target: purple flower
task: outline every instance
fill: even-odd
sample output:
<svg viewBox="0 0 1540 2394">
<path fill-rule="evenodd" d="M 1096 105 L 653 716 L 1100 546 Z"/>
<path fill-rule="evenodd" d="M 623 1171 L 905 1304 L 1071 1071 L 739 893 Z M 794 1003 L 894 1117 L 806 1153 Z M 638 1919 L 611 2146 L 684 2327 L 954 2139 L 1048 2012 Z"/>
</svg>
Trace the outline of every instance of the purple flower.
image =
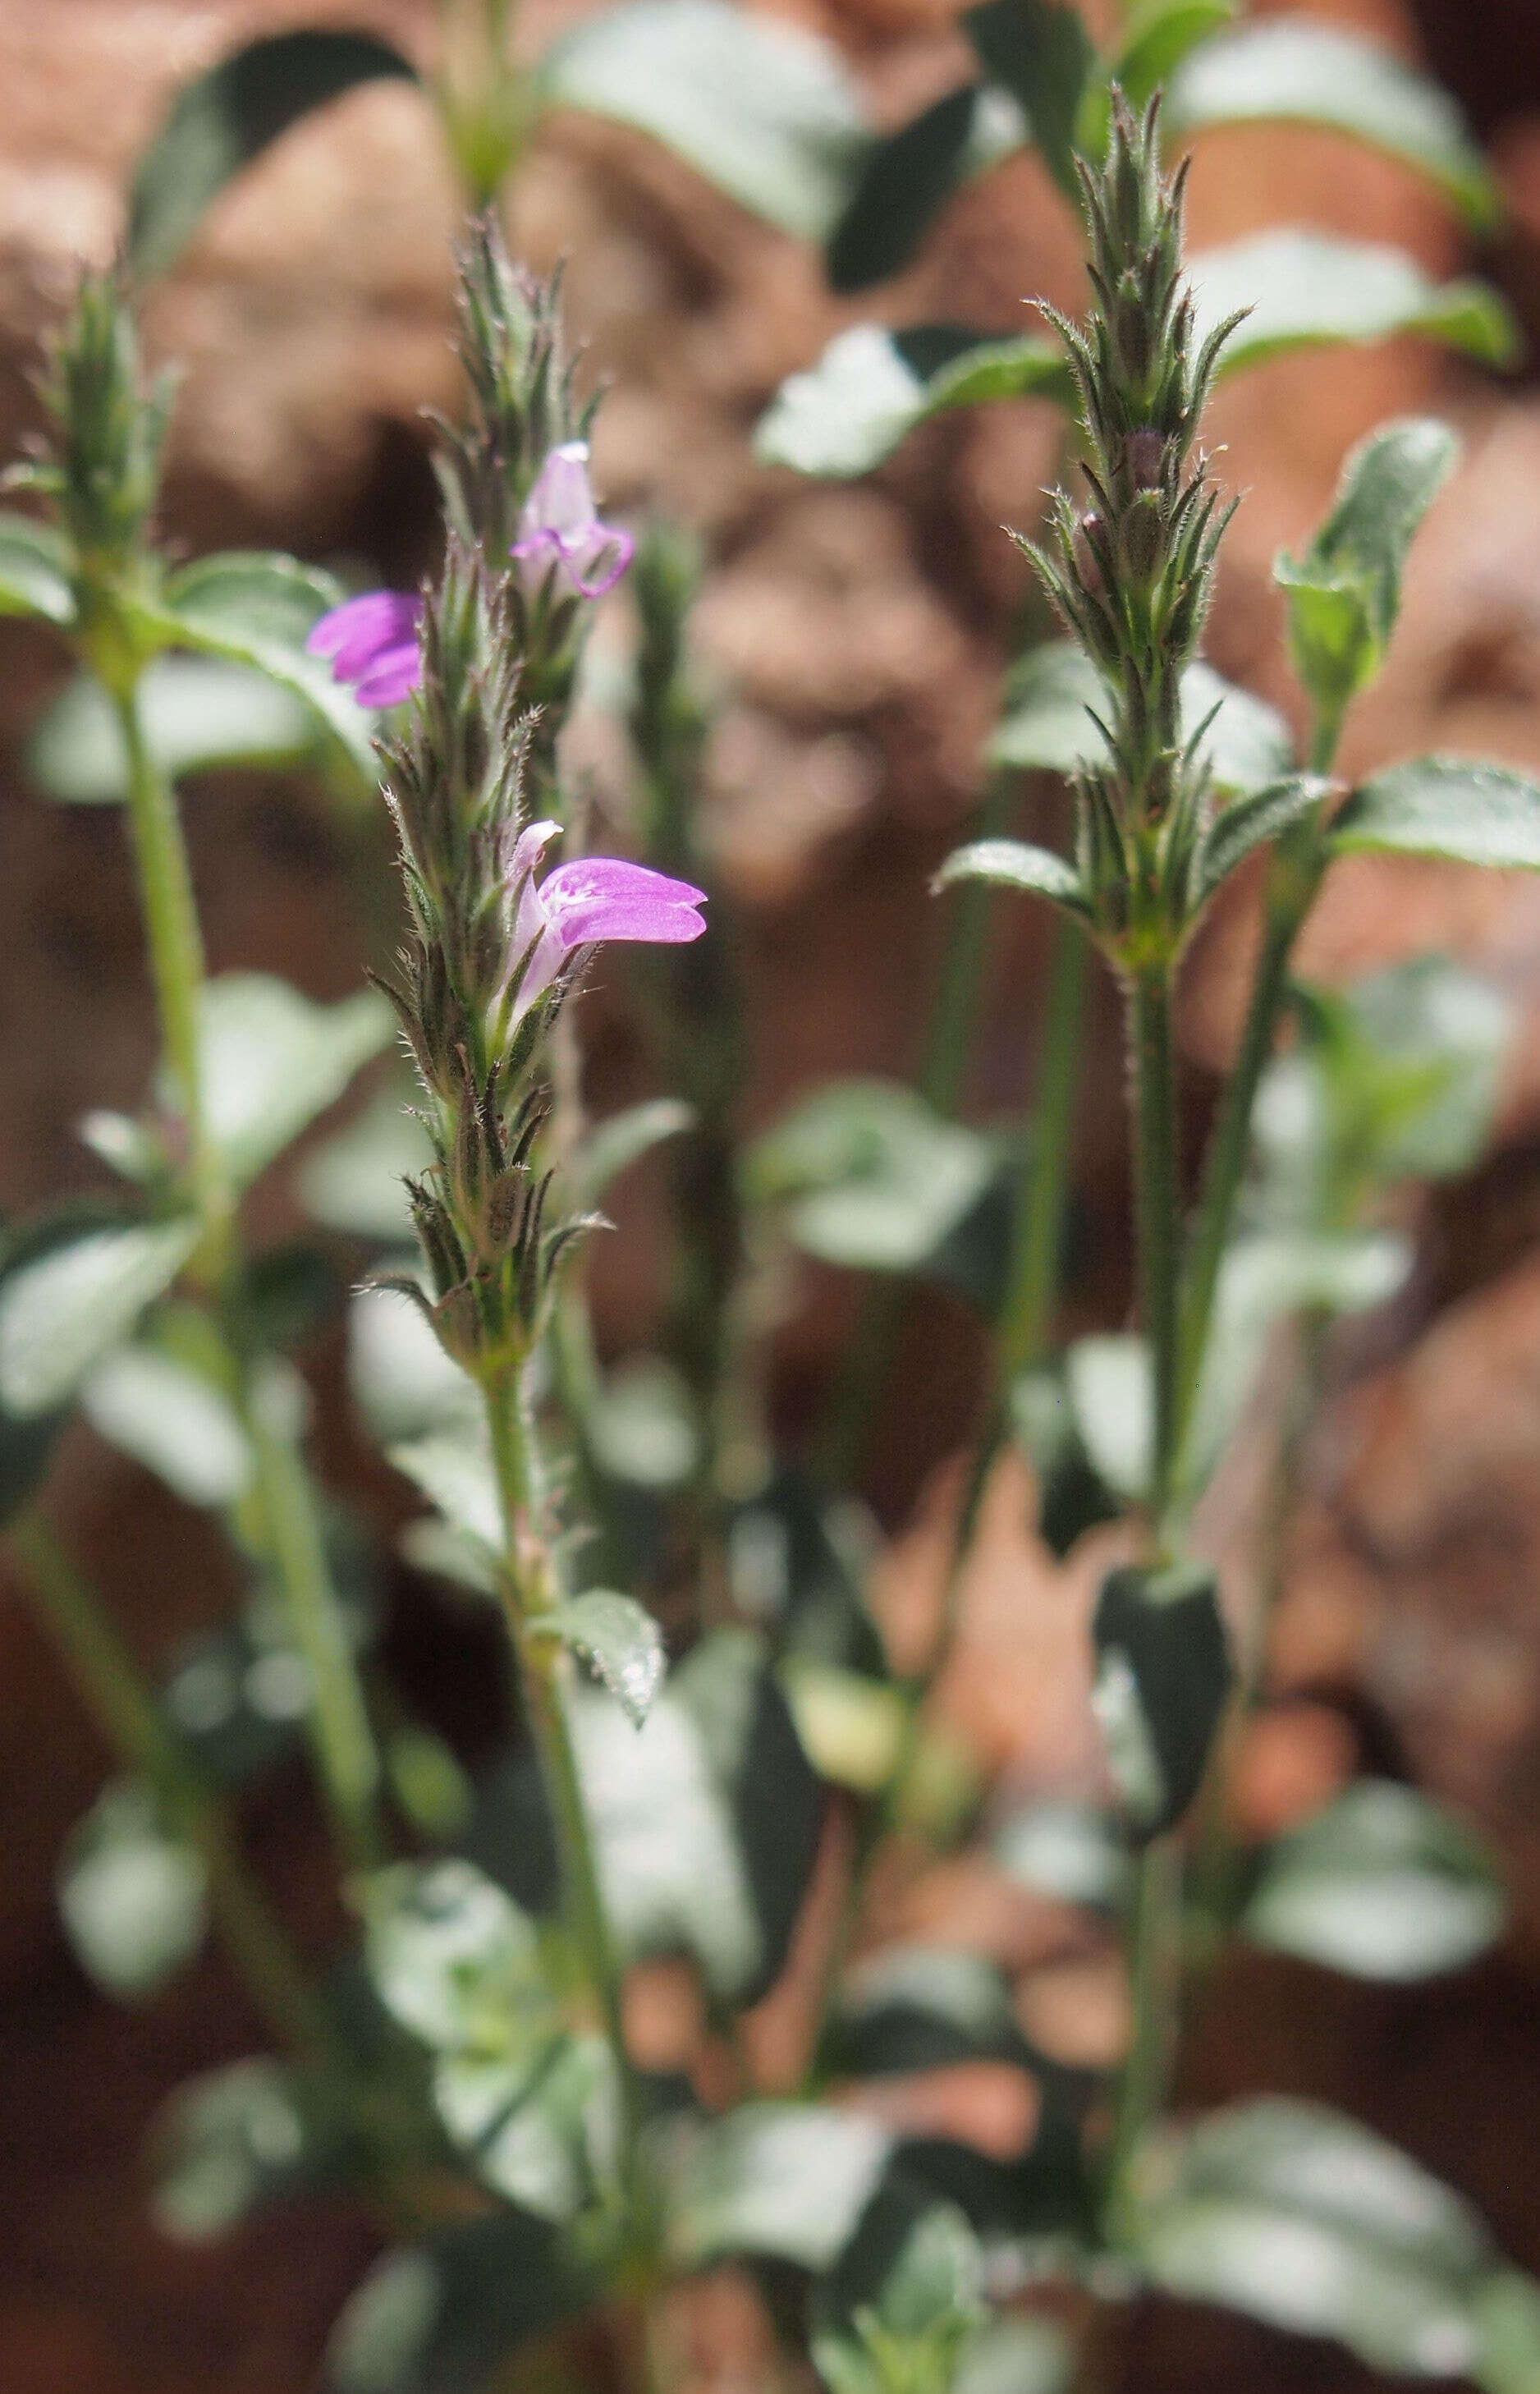
<svg viewBox="0 0 1540 2394">
<path fill-rule="evenodd" d="M 521 1012 L 551 984 L 570 954 L 584 946 L 616 940 L 671 944 L 691 941 L 706 928 L 697 910 L 706 901 L 706 892 L 638 864 L 615 858 L 586 857 L 559 865 L 536 887 L 533 875 L 540 855 L 560 827 L 548 820 L 526 826 L 514 844 L 509 867 L 517 896 L 514 944 L 515 963 L 524 962 L 517 994 L 517 1011 Z"/>
<path fill-rule="evenodd" d="M 548 453 L 525 502 L 510 555 L 524 568 L 520 577 L 527 593 L 533 597 L 550 575 L 559 589 L 588 599 L 602 596 L 618 581 L 631 560 L 635 546 L 629 533 L 599 520 L 587 474 L 588 444 L 573 440 Z"/>
<path fill-rule="evenodd" d="M 305 640 L 308 652 L 331 659 L 335 679 L 354 685 L 360 703 L 383 708 L 402 700 L 418 683 L 421 668 L 417 632 L 422 601 L 416 594 L 382 590 L 359 595 L 321 616 Z"/>
</svg>

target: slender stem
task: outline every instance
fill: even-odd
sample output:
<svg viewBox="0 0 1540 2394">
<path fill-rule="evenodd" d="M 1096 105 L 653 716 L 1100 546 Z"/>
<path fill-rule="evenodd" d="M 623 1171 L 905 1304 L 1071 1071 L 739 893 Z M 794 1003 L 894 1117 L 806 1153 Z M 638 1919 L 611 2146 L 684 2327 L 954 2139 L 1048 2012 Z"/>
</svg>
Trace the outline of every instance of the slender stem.
<svg viewBox="0 0 1540 2394">
<path fill-rule="evenodd" d="M 1178 1438 L 1186 1435 L 1203 1366 L 1220 1270 L 1249 1151 L 1252 1116 L 1261 1077 L 1271 1056 L 1279 1020 L 1287 993 L 1289 965 L 1296 940 L 1317 894 L 1327 862 L 1320 811 L 1280 839 L 1270 864 L 1264 897 L 1262 949 L 1256 967 L 1240 1046 L 1228 1076 L 1209 1150 L 1183 1297 L 1178 1387 Z M 1323 775 L 1331 771 L 1341 728 L 1341 716 L 1317 716 L 1310 743 L 1310 770 Z"/>
<path fill-rule="evenodd" d="M 204 1229 L 211 1278 L 217 1276 L 231 1203 L 222 1163 L 208 1132 L 204 1098 L 198 1010 L 204 972 L 204 950 L 191 878 L 174 794 L 149 749 L 144 730 L 138 676 L 108 685 L 124 740 L 128 770 L 128 816 L 160 1024 L 165 1071 L 186 1142 L 188 1184 Z"/>
<path fill-rule="evenodd" d="M 185 1132 L 187 1189 L 204 1233 L 190 1273 L 202 1287 L 226 1354 L 231 1391 L 252 1441 L 263 1544 L 313 1684 L 312 1743 L 345 1851 L 356 1868 L 379 1860 L 380 1843 L 375 1815 L 379 1767 L 358 1676 L 346 1638 L 319 1529 L 313 1492 L 299 1452 L 297 1429 L 280 1423 L 264 1402 L 221 1318 L 221 1295 L 233 1284 L 240 1259 L 231 1189 L 205 1118 L 199 1025 L 204 959 L 191 873 L 175 793 L 156 764 L 144 735 L 138 673 L 96 661 L 121 723 L 129 766 L 129 816 L 165 1065 Z"/>
<path fill-rule="evenodd" d="M 377 1750 L 322 1540 L 314 1489 L 299 1450 L 297 1425 L 286 1417 L 298 1407 L 286 1375 L 245 1386 L 238 1406 L 252 1444 L 264 1540 L 285 1601 L 287 1616 L 311 1681 L 317 1763 L 340 1843 L 352 1869 L 366 1871 L 383 1859 L 376 1808 L 380 1773 Z"/>
<path fill-rule="evenodd" d="M 170 1724 L 90 1584 L 72 1563 L 44 1519 L 33 1513 L 14 1525 L 9 1534 L 35 1609 L 55 1639 L 79 1690 L 122 1759 L 151 1786 L 168 1820 L 204 1859 L 218 1933 L 235 1969 L 273 2032 L 287 2046 L 309 2059 L 326 2059 L 334 2039 L 284 1932 L 243 1862 L 220 1804 Z"/>
<path fill-rule="evenodd" d="M 1178 1843 L 1169 1833 L 1146 1845 L 1136 1866 L 1129 1940 L 1133 2040 L 1119 2082 L 1105 2180 L 1109 2198 L 1108 2231 L 1116 2242 L 1129 2166 L 1151 2122 L 1159 2115 L 1168 2096 L 1175 2058 L 1178 2008 L 1180 1987 L 1182 1860 Z"/>
<path fill-rule="evenodd" d="M 556 1837 L 564 1916 L 591 1996 L 599 2012 L 621 2088 L 623 2138 L 622 2186 L 628 2202 L 634 2202 L 641 2113 L 638 2085 L 625 2042 L 620 1963 L 611 1930 L 564 1696 L 570 1664 L 559 1640 L 539 1633 L 538 1623 L 559 1600 L 544 1519 L 546 1506 L 537 1439 L 518 1365 L 510 1364 L 490 1371 L 483 1384 L 490 1437 L 505 1525 L 506 1555 L 500 1584 L 520 1684 Z"/>
<path fill-rule="evenodd" d="M 1025 1167 L 1014 1222 L 1011 1264 L 997 1339 L 995 1375 L 1001 1392 L 1021 1370 L 1042 1359 L 1056 1298 L 1069 1185 L 1075 1095 L 1081 1061 L 1081 1037 L 1089 956 L 1088 944 L 1077 927 L 1062 920 L 1056 925 L 1037 1084 L 1024 1153 Z"/>
<path fill-rule="evenodd" d="M 1176 1452 L 1180 1217 L 1177 1144 L 1177 1102 L 1172 1040 L 1170 967 L 1162 963 L 1137 969 L 1129 987 L 1128 1014 L 1135 1130 L 1135 1201 L 1141 1326 L 1149 1352 L 1152 1388 L 1152 1446 L 1150 1498 L 1153 1521 L 1163 1523 L 1169 1505 Z"/>
</svg>

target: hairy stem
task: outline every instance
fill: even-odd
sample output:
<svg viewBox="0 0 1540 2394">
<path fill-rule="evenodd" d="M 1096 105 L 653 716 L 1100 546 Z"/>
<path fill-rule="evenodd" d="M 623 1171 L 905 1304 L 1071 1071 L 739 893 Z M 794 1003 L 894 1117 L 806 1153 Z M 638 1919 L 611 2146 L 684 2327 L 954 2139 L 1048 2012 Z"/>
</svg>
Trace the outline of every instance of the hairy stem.
<svg viewBox="0 0 1540 2394">
<path fill-rule="evenodd" d="M 1132 978 L 1128 996 L 1129 1042 L 1135 1135 L 1135 1201 L 1140 1320 L 1149 1355 L 1152 1394 L 1150 1504 L 1158 1536 L 1169 1506 L 1176 1454 L 1180 1217 L 1177 1143 L 1177 1101 L 1172 1039 L 1170 969 L 1165 963 L 1139 968 Z"/>
<path fill-rule="evenodd" d="M 521 1693 L 556 1836 L 563 1915 L 582 1970 L 612 2054 L 622 2101 L 622 2187 L 628 2203 L 635 2203 L 640 2118 L 639 2093 L 624 2038 L 621 1965 L 608 1917 L 565 1699 L 570 1665 L 560 1640 L 541 1633 L 538 1621 L 560 1601 L 544 1519 L 547 1508 L 537 1437 L 517 1364 L 489 1372 L 483 1384 L 492 1452 L 505 1524 L 506 1552 L 500 1584 Z"/>
<path fill-rule="evenodd" d="M 204 1105 L 197 1006 L 204 977 L 203 940 L 175 794 L 151 755 L 144 730 L 138 675 L 113 681 L 110 691 L 124 740 L 128 771 L 128 819 L 160 1025 L 165 1074 L 185 1144 L 188 1190 L 203 1227 L 204 1276 L 214 1282 L 224 1266 L 231 1200 L 221 1160 L 209 1136 Z"/>
</svg>

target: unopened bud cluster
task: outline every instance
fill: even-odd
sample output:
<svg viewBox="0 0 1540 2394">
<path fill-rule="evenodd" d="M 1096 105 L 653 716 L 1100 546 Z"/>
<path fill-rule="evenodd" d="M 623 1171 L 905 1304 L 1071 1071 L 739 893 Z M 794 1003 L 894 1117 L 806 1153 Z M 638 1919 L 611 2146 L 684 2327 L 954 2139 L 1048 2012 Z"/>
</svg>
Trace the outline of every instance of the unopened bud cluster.
<svg viewBox="0 0 1540 2394">
<path fill-rule="evenodd" d="M 1221 507 L 1195 437 L 1228 322 L 1197 341 L 1192 299 L 1181 274 L 1185 164 L 1169 182 L 1161 175 L 1153 105 L 1140 121 L 1116 98 L 1105 168 L 1079 165 L 1091 233 L 1090 278 L 1096 301 L 1083 328 L 1049 310 L 1068 349 L 1081 401 L 1088 504 L 1078 508 L 1062 490 L 1053 496 L 1051 546 L 1024 543 L 1057 609 L 1101 673 L 1109 688 L 1108 761 L 1076 776 L 1078 862 L 1104 940 L 1130 959 L 1178 940 L 1187 909 L 1188 876 L 1205 796 L 1204 767 L 1180 729 L 1181 676 L 1198 647 L 1212 592 L 1216 551 L 1232 507 Z"/>
<path fill-rule="evenodd" d="M 57 432 L 55 459 L 10 479 L 48 491 L 60 522 L 81 558 L 123 560 L 141 546 L 159 490 L 163 454 L 174 394 L 174 378 L 167 371 L 148 379 L 141 367 L 136 325 L 116 271 L 84 273 L 71 316 L 54 349 L 43 397 Z"/>
</svg>

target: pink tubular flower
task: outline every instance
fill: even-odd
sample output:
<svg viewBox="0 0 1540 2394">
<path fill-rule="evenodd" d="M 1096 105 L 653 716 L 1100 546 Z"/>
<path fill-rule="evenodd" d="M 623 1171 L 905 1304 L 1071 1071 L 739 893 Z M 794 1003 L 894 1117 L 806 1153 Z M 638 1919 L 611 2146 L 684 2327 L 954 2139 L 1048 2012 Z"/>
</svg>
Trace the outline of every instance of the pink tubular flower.
<svg viewBox="0 0 1540 2394">
<path fill-rule="evenodd" d="M 527 593 L 533 597 L 550 574 L 559 589 L 586 598 L 597 598 L 615 585 L 631 560 L 635 545 L 627 532 L 603 523 L 599 518 L 587 474 L 588 444 L 573 440 L 548 453 L 525 502 L 511 555 L 523 568 L 520 578 Z"/>
<path fill-rule="evenodd" d="M 422 670 L 416 632 L 421 603 L 416 594 L 382 590 L 361 594 L 322 615 L 305 640 L 308 652 L 331 659 L 335 679 L 354 685 L 360 704 L 381 708 L 396 704 L 416 687 Z"/>
<path fill-rule="evenodd" d="M 706 901 L 706 892 L 638 864 L 614 858 L 586 857 L 559 866 L 537 887 L 533 875 L 542 851 L 560 828 L 551 821 L 528 825 L 519 835 L 510 860 L 510 876 L 518 892 L 514 940 L 515 962 L 526 959 L 517 995 L 517 1011 L 521 1012 L 551 984 L 570 954 L 581 947 L 616 940 L 670 944 L 692 941 L 706 928 L 697 910 Z"/>
</svg>

